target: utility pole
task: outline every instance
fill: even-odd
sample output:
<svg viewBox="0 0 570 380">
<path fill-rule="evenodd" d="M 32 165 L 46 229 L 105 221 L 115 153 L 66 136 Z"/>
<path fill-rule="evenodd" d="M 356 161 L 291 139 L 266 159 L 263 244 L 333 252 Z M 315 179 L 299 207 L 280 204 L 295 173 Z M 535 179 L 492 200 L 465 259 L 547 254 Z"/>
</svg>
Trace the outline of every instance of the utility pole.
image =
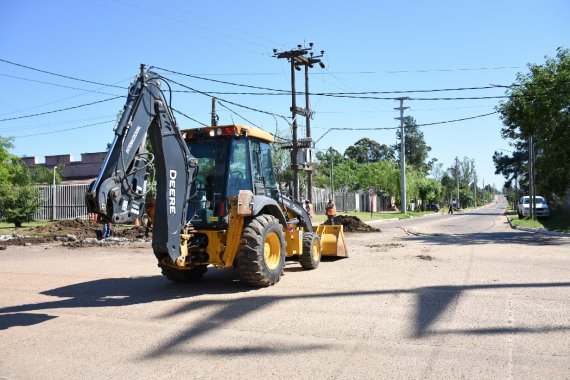
<svg viewBox="0 0 570 380">
<path fill-rule="evenodd" d="M 535 196 L 536 198 L 535 179 L 535 160 L 534 143 L 534 139 L 532 134 L 529 139 L 529 186 L 530 204 L 529 215 L 532 219 L 536 219 L 536 215 L 535 211 L 536 207 L 536 201 Z"/>
<path fill-rule="evenodd" d="M 218 117 L 216 111 L 216 105 L 217 99 L 214 97 L 212 97 L 212 102 L 211 121 L 211 126 L 217 126 Z"/>
<path fill-rule="evenodd" d="M 477 173 L 473 173 L 473 193 L 475 196 L 475 207 L 477 207 Z"/>
<path fill-rule="evenodd" d="M 397 99 L 400 101 L 400 107 L 394 109 L 400 111 L 400 117 L 394 119 L 400 120 L 401 142 L 400 158 L 401 184 L 401 212 L 405 214 L 407 213 L 406 200 L 406 179 L 405 156 L 405 141 L 404 122 L 404 118 L 403 114 L 404 110 L 410 107 L 403 107 L 404 100 L 408 100 L 408 97 L 401 97 Z"/>
<path fill-rule="evenodd" d="M 333 173 L 333 150 L 332 145 L 329 149 L 330 155 L 330 186 L 331 192 L 330 199 L 334 201 L 334 192 Z"/>
<path fill-rule="evenodd" d="M 292 112 L 292 135 L 291 158 L 291 165 L 293 172 L 293 198 L 300 201 L 298 169 L 299 171 L 298 153 L 300 147 L 308 149 L 308 162 L 304 162 L 304 170 L 307 171 L 307 197 L 312 203 L 312 158 L 311 149 L 312 145 L 310 125 L 310 119 L 313 113 L 310 111 L 309 100 L 309 84 L 308 69 L 313 67 L 313 65 L 318 63 L 321 68 L 325 67 L 324 63 L 319 59 L 324 56 L 324 50 L 321 50 L 320 55 L 316 55 L 311 51 L 313 48 L 313 43 L 309 43 L 309 47 L 304 47 L 301 45 L 297 45 L 297 49 L 281 52 L 278 53 L 277 49 L 273 49 L 274 57 L 280 59 L 285 58 L 291 63 L 291 77 L 292 99 L 291 114 Z M 305 98 L 306 104 L 305 109 L 296 106 L 295 70 L 301 71 L 300 66 L 305 66 Z M 305 116 L 306 120 L 306 138 L 300 146 L 298 136 L 297 115 Z"/>
<path fill-rule="evenodd" d="M 456 176 L 457 192 L 457 196 L 456 205 L 459 210 L 460 204 L 459 185 L 459 161 L 457 155 L 456 158 Z"/>
</svg>

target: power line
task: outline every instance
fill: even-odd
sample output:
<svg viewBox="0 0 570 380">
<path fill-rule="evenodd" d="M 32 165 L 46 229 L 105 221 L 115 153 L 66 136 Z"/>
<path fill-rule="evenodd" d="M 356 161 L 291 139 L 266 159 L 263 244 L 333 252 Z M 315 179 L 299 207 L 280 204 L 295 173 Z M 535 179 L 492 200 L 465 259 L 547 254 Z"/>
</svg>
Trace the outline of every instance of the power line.
<svg viewBox="0 0 570 380">
<path fill-rule="evenodd" d="M 49 85 L 58 87 L 65 88 L 93 93 L 101 94 L 110 96 L 114 96 L 116 94 L 112 94 L 81 88 L 75 87 L 54 83 L 36 80 L 25 78 L 9 75 L 0 73 L 0 76 L 2 76 L 20 80 Z M 127 88 L 122 88 L 125 89 Z"/>
<path fill-rule="evenodd" d="M 415 125 L 419 127 L 423 126 L 427 126 L 443 124 L 455 122 L 468 120 L 485 117 L 488 116 L 499 113 L 497 112 L 499 111 L 495 111 L 490 113 L 479 115 L 458 119 L 429 123 L 419 124 Z"/>
<path fill-rule="evenodd" d="M 364 128 L 342 127 L 337 127 L 329 129 L 315 141 L 315 144 L 331 131 L 365 131 L 370 130 L 374 131 L 381 130 L 396 130 L 401 128 L 399 127 L 374 127 Z M 480 118 L 492 115 L 498 113 L 496 110 L 495 112 L 479 115 L 458 119 L 437 122 L 420 124 L 416 124 L 417 127 L 436 125 L 456 122 L 463 121 Z"/>
<path fill-rule="evenodd" d="M 525 67 L 515 66 L 500 66 L 496 67 L 487 67 L 465 68 L 434 69 L 406 70 L 395 70 L 373 71 L 328 71 L 311 73 L 310 75 L 319 75 L 324 76 L 342 74 L 359 75 L 390 74 L 413 73 L 447 72 L 464 71 L 489 71 L 494 70 L 517 69 L 522 69 Z M 283 72 L 236 72 L 234 73 L 195 73 L 192 75 L 205 76 L 248 76 L 283 75 Z"/>
<path fill-rule="evenodd" d="M 487 85 L 489 86 L 456 87 L 458 88 L 429 89 L 409 90 L 379 91 L 349 92 L 312 92 L 308 95 L 325 96 L 336 96 L 340 97 L 356 95 L 394 94 L 419 93 L 442 92 L 478 90 L 494 89 L 502 87 L 506 88 L 511 86 Z M 241 87 L 269 91 L 273 91 L 270 93 L 259 93 L 237 92 L 209 92 L 215 94 L 244 95 L 291 95 L 291 91 L 266 87 L 256 86 L 246 84 L 207 78 L 191 74 L 184 73 L 154 66 L 150 66 L 153 68 L 171 73 L 205 81 Z M 303 95 L 305 92 L 296 92 L 297 95 Z M 397 98 L 379 98 L 381 99 L 392 100 Z M 373 97 L 361 97 L 363 98 L 378 99 Z"/>
<path fill-rule="evenodd" d="M 288 120 L 285 116 L 266 111 L 247 106 L 227 100 L 228 99 L 217 98 L 217 99 L 226 103 L 230 104 L 246 109 L 257 112 L 274 116 L 282 118 L 288 122 Z M 211 94 L 203 91 L 197 90 L 189 86 L 180 83 L 169 78 L 161 77 L 163 79 L 176 84 L 182 87 L 186 88 L 195 92 L 209 97 L 213 97 Z"/>
<path fill-rule="evenodd" d="M 68 110 L 80 108 L 92 105 L 101 103 L 106 102 L 120 98 L 124 98 L 126 96 L 118 96 L 110 98 L 94 102 L 79 105 L 50 111 L 28 115 L 27 115 L 16 117 L 1 119 L 0 118 L 0 122 L 21 119 L 28 118 L 43 115 L 66 111 Z"/>
<path fill-rule="evenodd" d="M 0 62 L 2 62 L 20 67 L 35 71 L 40 72 L 47 74 L 64 78 L 87 83 L 94 84 L 106 87 L 111 87 L 124 89 L 124 87 L 98 82 L 82 79 L 61 74 L 55 73 L 48 71 L 39 69 L 21 64 L 13 62 L 0 58 Z"/>
<path fill-rule="evenodd" d="M 80 129 L 98 125 L 106 124 L 109 123 L 117 121 L 115 120 L 107 120 L 107 121 L 96 123 L 81 126 L 77 127 L 70 128 L 52 131 L 39 133 L 29 134 L 28 135 L 12 136 L 15 138 L 21 138 L 32 137 L 36 136 L 43 135 L 58 133 L 63 132 Z"/>
<path fill-rule="evenodd" d="M 229 111 L 247 122 L 252 125 L 259 128 L 256 124 L 252 122 L 243 116 L 239 114 L 225 105 L 223 102 L 219 101 L 218 100 L 218 104 L 223 107 L 227 109 Z"/>
<path fill-rule="evenodd" d="M 203 126 L 208 127 L 208 125 L 201 122 L 191 117 L 180 111 L 176 109 L 171 107 L 172 110 L 177 113 L 199 124 Z"/>
</svg>

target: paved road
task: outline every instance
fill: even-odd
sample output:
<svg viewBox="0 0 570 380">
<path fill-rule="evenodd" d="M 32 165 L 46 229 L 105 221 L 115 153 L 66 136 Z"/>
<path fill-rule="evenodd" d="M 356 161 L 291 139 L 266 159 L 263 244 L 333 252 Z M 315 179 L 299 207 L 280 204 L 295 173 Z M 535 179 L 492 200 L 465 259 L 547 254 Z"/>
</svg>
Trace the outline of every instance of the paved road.
<svg viewBox="0 0 570 380">
<path fill-rule="evenodd" d="M 177 286 L 160 277 L 149 246 L 69 250 L 59 246 L 21 247 L 0 251 L 0 379 L 137 378 L 292 379 L 413 378 L 570 378 L 570 239 L 510 230 L 498 204 L 472 213 L 428 217 L 405 221 L 380 222 L 381 233 L 347 235 L 351 253 L 350 259 L 323 262 L 316 271 L 303 271 L 297 263 L 288 262 L 282 282 L 270 288 L 252 289 L 241 285 L 232 271 L 209 271 L 202 282 L 193 286 Z"/>
</svg>

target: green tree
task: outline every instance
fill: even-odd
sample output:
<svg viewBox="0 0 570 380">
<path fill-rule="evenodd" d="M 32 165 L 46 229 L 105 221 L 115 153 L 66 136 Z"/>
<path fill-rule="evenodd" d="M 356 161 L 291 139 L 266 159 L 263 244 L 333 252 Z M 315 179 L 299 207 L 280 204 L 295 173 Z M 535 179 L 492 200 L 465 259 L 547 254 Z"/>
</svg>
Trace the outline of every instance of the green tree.
<svg viewBox="0 0 570 380">
<path fill-rule="evenodd" d="M 493 160 L 495 167 L 495 174 L 502 174 L 506 180 L 505 187 L 509 188 L 513 186 L 512 181 L 519 183 L 519 188 L 521 182 L 528 183 L 527 176 L 526 160 L 528 156 L 528 148 L 523 146 L 516 150 L 511 155 L 507 155 L 501 152 L 495 151 L 493 156 Z"/>
<path fill-rule="evenodd" d="M 349 146 L 345 151 L 344 156 L 355 161 L 360 164 L 365 163 L 377 162 L 385 160 L 394 160 L 395 153 L 392 147 L 377 142 L 368 138 L 362 138 L 353 145 Z"/>
<path fill-rule="evenodd" d="M 425 205 L 429 203 L 439 203 L 442 197 L 443 190 L 443 186 L 438 180 L 431 178 L 421 178 L 418 187 L 419 197 L 422 201 L 423 209 L 425 212 Z"/>
<path fill-rule="evenodd" d="M 13 148 L 12 138 L 5 138 L 0 136 L 0 185 L 7 184 L 11 182 L 11 178 L 10 167 L 15 158 L 16 157 L 9 153 L 9 149 Z"/>
<path fill-rule="evenodd" d="M 339 152 L 331 148 L 325 151 L 317 151 L 315 155 L 316 160 L 314 164 L 314 171 L 313 180 L 314 186 L 322 188 L 330 188 L 331 165 L 333 169 L 333 181 L 335 182 L 335 189 L 339 189 L 336 184 L 337 180 L 334 179 L 334 174 L 338 169 L 333 168 L 337 167 L 346 160 Z"/>
<path fill-rule="evenodd" d="M 7 150 L 13 148 L 13 146 L 10 139 L 0 137 L 0 216 L 9 223 L 14 223 L 16 227 L 21 227 L 22 223 L 32 220 L 33 215 L 39 206 L 38 190 L 34 185 L 34 179 L 29 169 Z"/>
<path fill-rule="evenodd" d="M 33 182 L 39 184 L 41 183 L 46 184 L 52 184 L 54 179 L 54 172 L 53 168 L 49 169 L 42 165 L 35 165 L 28 168 L 30 172 Z M 56 166 L 55 173 L 55 183 L 60 184 L 62 180 L 62 174 L 64 167 L 63 163 Z"/>
<path fill-rule="evenodd" d="M 419 128 L 414 118 L 409 117 L 404 120 L 405 152 L 406 163 L 407 164 L 425 173 L 429 172 L 434 164 L 435 160 L 428 161 L 429 152 L 431 151 L 431 147 L 426 144 L 423 133 Z M 398 143 L 392 146 L 394 150 L 398 152 L 398 160 L 400 157 L 401 153 L 401 131 L 398 129 L 396 133 Z"/>
<path fill-rule="evenodd" d="M 507 91 L 508 99 L 500 104 L 497 108 L 504 125 L 501 132 L 503 137 L 512 140 L 518 152 L 523 153 L 522 147 L 528 143 L 529 138 L 533 135 L 536 146 L 536 159 L 537 185 L 538 191 L 544 194 L 554 193 L 562 196 L 570 184 L 570 53 L 568 49 L 559 48 L 555 58 L 545 57 L 545 63 L 541 65 L 533 64 L 528 65 L 529 72 L 525 74 L 519 73 L 514 84 Z"/>
<path fill-rule="evenodd" d="M 376 189 L 379 194 L 386 195 L 396 195 L 398 191 L 399 187 L 398 183 L 399 179 L 399 170 L 394 162 L 384 160 L 383 161 L 360 165 L 358 169 L 358 190 L 371 188 L 372 187 Z"/>
</svg>

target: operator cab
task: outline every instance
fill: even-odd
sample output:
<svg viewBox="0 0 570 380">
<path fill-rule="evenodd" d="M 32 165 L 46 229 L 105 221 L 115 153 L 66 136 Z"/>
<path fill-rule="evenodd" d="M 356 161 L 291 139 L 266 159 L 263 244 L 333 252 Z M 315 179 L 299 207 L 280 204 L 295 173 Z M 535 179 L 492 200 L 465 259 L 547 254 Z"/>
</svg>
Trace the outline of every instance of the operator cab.
<svg viewBox="0 0 570 380">
<path fill-rule="evenodd" d="M 239 125 L 229 125 L 185 130 L 185 140 L 192 156 L 198 160 L 198 172 L 191 188 L 188 208 L 187 219 L 195 228 L 227 228 L 228 218 L 230 208 L 229 198 L 238 194 L 240 190 L 250 190 L 255 195 L 264 195 L 278 199 L 278 192 L 271 157 L 271 150 L 270 145 L 273 141 L 273 136 L 258 128 Z"/>
</svg>

